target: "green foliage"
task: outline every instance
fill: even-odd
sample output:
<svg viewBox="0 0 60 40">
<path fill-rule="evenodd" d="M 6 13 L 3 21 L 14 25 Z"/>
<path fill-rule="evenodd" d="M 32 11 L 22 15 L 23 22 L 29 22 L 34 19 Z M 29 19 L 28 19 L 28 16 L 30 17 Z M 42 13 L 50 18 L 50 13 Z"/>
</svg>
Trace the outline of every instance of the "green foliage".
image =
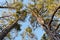
<svg viewBox="0 0 60 40">
<path fill-rule="evenodd" d="M 21 25 L 17 23 L 14 25 L 14 28 L 18 31 L 22 30 L 20 29 Z"/>
<path fill-rule="evenodd" d="M 16 12 L 19 16 L 21 13 L 21 12 L 17 10 Z"/>
<path fill-rule="evenodd" d="M 27 31 L 25 32 L 32 33 L 32 29 L 29 27 L 27 27 L 26 30 Z"/>
<path fill-rule="evenodd" d="M 2 30 L 2 27 L 0 25 L 0 30 Z"/>
<path fill-rule="evenodd" d="M 50 40 L 47 35 L 48 34 L 44 33 L 41 40 Z"/>
<path fill-rule="evenodd" d="M 14 20 L 10 20 L 8 24 L 10 25 L 13 24 Z"/>
<path fill-rule="evenodd" d="M 31 19 L 30 23 L 31 21 L 31 24 L 35 22 L 36 21 L 35 17 L 30 17 Z"/>
<path fill-rule="evenodd" d="M 20 16 L 20 20 L 23 21 L 24 21 L 27 15 L 27 14 L 26 10 L 24 10 L 20 13 L 23 14 L 21 18 Z"/>
<path fill-rule="evenodd" d="M 23 7 L 23 3 L 21 2 L 17 2 L 13 4 L 12 3 L 12 7 L 15 7 L 17 9 L 15 10 L 19 10 Z"/>
<path fill-rule="evenodd" d="M 14 13 L 13 15 L 15 18 L 15 19 L 19 18 L 19 17 L 18 13 Z"/>
<path fill-rule="evenodd" d="M 7 36 L 10 40 L 10 33 L 8 33 Z"/>
</svg>

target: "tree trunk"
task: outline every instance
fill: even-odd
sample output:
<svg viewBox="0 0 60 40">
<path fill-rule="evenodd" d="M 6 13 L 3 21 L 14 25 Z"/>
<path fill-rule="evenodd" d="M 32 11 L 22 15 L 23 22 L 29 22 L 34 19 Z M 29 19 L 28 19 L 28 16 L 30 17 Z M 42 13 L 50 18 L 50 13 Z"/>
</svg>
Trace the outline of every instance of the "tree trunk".
<svg viewBox="0 0 60 40">
<path fill-rule="evenodd" d="M 14 20 L 14 24 L 13 22 L 10 26 L 8 26 L 4 29 L 3 29 L 1 33 L 0 31 L 0 40 L 4 40 L 2 39 L 9 33 L 7 32 L 11 32 L 10 31 L 14 26 L 20 18 L 22 16 L 18 16 L 20 17 L 15 21 Z"/>
</svg>

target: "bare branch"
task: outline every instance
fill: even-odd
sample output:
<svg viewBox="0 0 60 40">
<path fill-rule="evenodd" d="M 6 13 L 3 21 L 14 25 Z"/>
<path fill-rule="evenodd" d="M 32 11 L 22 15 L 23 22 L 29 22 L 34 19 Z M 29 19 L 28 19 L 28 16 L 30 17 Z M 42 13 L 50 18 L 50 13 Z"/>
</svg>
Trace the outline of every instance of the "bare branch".
<svg viewBox="0 0 60 40">
<path fill-rule="evenodd" d="M 58 9 L 60 9 L 60 5 L 54 12 L 51 18 L 51 19 L 48 24 L 49 28 L 50 30 L 51 28 L 51 24 L 53 20 L 54 16 Z"/>
<path fill-rule="evenodd" d="M 36 17 L 39 24 L 40 23 L 42 25 L 44 30 L 48 29 L 46 25 L 45 26 L 44 21 L 42 17 L 38 14 L 36 14 L 40 12 L 36 9 L 32 10 L 34 9 L 31 9 L 32 13 L 32 15 Z M 35 10 L 35 11 L 34 12 L 34 10 Z"/>
<path fill-rule="evenodd" d="M 4 16 L 0 17 L 1 18 L 10 17 L 11 15 L 7 16 Z"/>
<path fill-rule="evenodd" d="M 0 6 L 0 8 L 6 8 L 15 9 L 17 8 L 12 7 L 2 6 Z"/>
</svg>

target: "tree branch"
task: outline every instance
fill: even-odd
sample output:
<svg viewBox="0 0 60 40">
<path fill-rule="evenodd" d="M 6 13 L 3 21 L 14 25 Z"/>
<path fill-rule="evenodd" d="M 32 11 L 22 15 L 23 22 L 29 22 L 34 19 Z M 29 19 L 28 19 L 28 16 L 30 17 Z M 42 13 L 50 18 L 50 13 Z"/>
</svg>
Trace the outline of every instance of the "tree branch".
<svg viewBox="0 0 60 40">
<path fill-rule="evenodd" d="M 50 31 L 51 29 L 51 24 L 53 20 L 54 16 L 58 9 L 60 9 L 60 5 L 54 12 L 51 18 L 51 19 L 48 24 Z"/>
<path fill-rule="evenodd" d="M 12 7 L 2 6 L 0 6 L 0 8 L 6 8 L 15 9 L 17 8 Z"/>
</svg>

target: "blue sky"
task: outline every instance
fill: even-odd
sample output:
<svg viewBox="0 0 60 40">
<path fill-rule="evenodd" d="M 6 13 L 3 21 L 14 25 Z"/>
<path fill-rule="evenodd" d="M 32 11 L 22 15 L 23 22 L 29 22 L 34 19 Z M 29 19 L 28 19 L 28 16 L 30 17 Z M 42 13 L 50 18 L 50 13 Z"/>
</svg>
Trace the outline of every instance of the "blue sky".
<svg viewBox="0 0 60 40">
<path fill-rule="evenodd" d="M 22 39 L 20 35 L 22 33 L 26 27 L 31 26 L 28 19 L 29 19 L 29 15 L 26 19 L 27 20 L 23 23 L 24 22 L 21 23 L 22 25 L 21 29 L 24 29 L 20 32 L 18 32 L 18 36 L 14 39 L 17 40 L 22 40 Z M 38 27 L 35 31 L 32 32 L 38 37 L 38 40 L 40 40 L 44 32 L 42 28 Z M 8 12 L 8 9 L 0 9 L 0 18 L 2 14 L 2 11 L 6 11 L 7 10 Z M 25 1 L 22 3 L 27 4 L 29 3 L 29 0 L 23 0 Z M 5 0 L 0 0 L 0 4 L 1 3 L 0 5 L 5 2 Z M 13 32 L 12 35 L 14 35 Z"/>
</svg>

